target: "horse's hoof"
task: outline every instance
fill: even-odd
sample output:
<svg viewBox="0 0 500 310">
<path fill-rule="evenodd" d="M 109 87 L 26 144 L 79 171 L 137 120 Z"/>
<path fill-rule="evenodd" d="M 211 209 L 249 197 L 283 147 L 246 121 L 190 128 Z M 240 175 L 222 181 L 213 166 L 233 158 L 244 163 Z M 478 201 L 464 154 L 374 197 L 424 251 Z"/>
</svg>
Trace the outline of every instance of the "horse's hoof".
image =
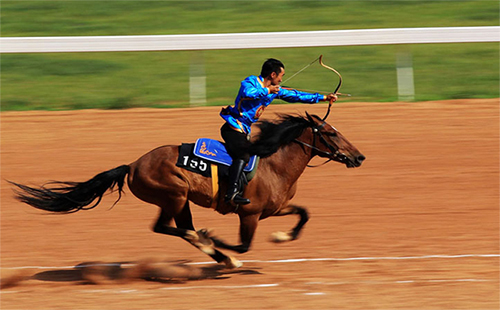
<svg viewBox="0 0 500 310">
<path fill-rule="evenodd" d="M 192 243 L 200 241 L 199 240 L 199 236 L 196 232 L 188 230 L 187 230 L 184 236 L 184 240 L 185 239 Z"/>
<path fill-rule="evenodd" d="M 290 233 L 279 231 L 271 234 L 270 239 L 271 242 L 279 243 L 283 242 L 290 241 L 293 239 Z"/>
<path fill-rule="evenodd" d="M 214 230 L 201 229 L 196 232 L 198 237 L 199 242 L 200 242 L 204 245 L 210 246 L 213 247 L 214 245 L 213 241 L 209 238 L 211 238 L 211 232 Z"/>
<path fill-rule="evenodd" d="M 244 265 L 243 264 L 243 263 L 237 259 L 233 257 L 229 256 L 223 261 L 228 269 L 232 269 L 239 268 Z"/>
<path fill-rule="evenodd" d="M 203 244 L 200 246 L 200 250 L 204 253 L 208 255 L 213 255 L 215 254 L 215 250 L 212 245 L 205 245 Z"/>
<path fill-rule="evenodd" d="M 197 233 L 200 237 L 201 235 L 207 238 L 210 238 L 214 236 L 214 232 L 215 230 L 211 228 L 205 228 L 198 230 Z"/>
</svg>

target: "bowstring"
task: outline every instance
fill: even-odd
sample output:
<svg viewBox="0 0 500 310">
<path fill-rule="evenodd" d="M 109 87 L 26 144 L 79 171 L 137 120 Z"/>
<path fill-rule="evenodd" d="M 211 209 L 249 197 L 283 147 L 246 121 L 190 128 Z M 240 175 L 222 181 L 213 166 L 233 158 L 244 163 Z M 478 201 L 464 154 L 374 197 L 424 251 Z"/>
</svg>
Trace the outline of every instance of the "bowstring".
<svg viewBox="0 0 500 310">
<path fill-rule="evenodd" d="M 309 67 L 314 63 L 319 60 L 320 57 L 317 58 L 307 65 L 295 73 L 284 81 L 281 83 L 284 84 L 303 71 Z"/>
</svg>

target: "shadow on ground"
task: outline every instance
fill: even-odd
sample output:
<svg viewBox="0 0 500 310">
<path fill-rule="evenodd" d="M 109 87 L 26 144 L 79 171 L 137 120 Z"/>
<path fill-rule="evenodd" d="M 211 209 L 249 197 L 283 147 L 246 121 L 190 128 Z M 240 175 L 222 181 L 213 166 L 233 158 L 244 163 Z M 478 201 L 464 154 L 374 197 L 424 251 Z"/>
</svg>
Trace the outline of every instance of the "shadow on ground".
<svg viewBox="0 0 500 310">
<path fill-rule="evenodd" d="M 133 281 L 152 281 L 162 283 L 181 283 L 206 279 L 225 279 L 230 278 L 232 274 L 249 275 L 262 274 L 254 268 L 250 268 L 228 269 L 224 266 L 215 264 L 203 267 L 195 267 L 189 264 L 189 261 L 165 262 L 148 259 L 136 262 L 84 262 L 77 265 L 72 269 L 67 269 L 51 270 L 34 273 L 33 270 L 26 270 L 18 271 L 1 279 L 0 289 L 5 289 L 21 285 L 21 282 L 28 280 L 34 280 L 52 282 L 62 282 L 84 284 L 127 283 Z"/>
</svg>

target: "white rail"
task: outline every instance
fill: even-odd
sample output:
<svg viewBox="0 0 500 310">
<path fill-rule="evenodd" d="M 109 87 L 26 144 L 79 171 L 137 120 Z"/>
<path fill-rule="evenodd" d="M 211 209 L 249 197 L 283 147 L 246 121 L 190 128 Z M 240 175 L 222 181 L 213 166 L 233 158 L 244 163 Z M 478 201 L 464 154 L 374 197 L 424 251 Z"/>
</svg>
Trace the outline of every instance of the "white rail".
<svg viewBox="0 0 500 310">
<path fill-rule="evenodd" d="M 0 53 L 36 53 L 59 52 L 108 52 L 141 51 L 196 50 L 268 48 L 305 47 L 398 44 L 446 43 L 491 42 L 500 42 L 500 27 L 496 26 L 479 27 L 398 28 L 382 29 L 319 31 L 279 32 L 241 33 L 170 35 L 120 36 L 29 37 L 0 37 Z"/>
</svg>

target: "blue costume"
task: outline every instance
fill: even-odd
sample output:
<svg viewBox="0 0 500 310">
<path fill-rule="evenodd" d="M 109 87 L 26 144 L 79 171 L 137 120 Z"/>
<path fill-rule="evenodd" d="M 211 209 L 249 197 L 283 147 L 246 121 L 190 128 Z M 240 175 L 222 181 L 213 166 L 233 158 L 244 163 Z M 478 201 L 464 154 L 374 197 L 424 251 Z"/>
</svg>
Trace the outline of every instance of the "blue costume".
<svg viewBox="0 0 500 310">
<path fill-rule="evenodd" d="M 314 94 L 292 90 L 285 89 L 280 87 L 278 93 L 270 93 L 268 88 L 264 86 L 264 77 L 252 75 L 243 80 L 237 96 L 234 105 L 223 108 L 220 114 L 225 122 L 221 129 L 221 135 L 226 143 L 226 149 L 233 161 L 229 170 L 229 181 L 225 201 L 237 205 L 250 203 L 250 200 L 240 196 L 240 192 L 243 192 L 243 184 L 240 179 L 244 167 L 250 158 L 250 150 L 252 145 L 249 139 L 252 124 L 258 121 L 264 110 L 274 99 L 281 99 L 288 102 L 316 103 L 324 99 L 324 96 L 318 93 Z"/>
<path fill-rule="evenodd" d="M 246 134 L 250 133 L 252 124 L 258 120 L 267 106 L 275 99 L 281 99 L 288 102 L 317 103 L 325 97 L 318 93 L 314 94 L 281 88 L 278 93 L 269 93 L 269 89 L 263 86 L 263 78 L 252 75 L 243 80 L 234 104 L 221 112 L 221 117 L 232 127 Z"/>
</svg>

